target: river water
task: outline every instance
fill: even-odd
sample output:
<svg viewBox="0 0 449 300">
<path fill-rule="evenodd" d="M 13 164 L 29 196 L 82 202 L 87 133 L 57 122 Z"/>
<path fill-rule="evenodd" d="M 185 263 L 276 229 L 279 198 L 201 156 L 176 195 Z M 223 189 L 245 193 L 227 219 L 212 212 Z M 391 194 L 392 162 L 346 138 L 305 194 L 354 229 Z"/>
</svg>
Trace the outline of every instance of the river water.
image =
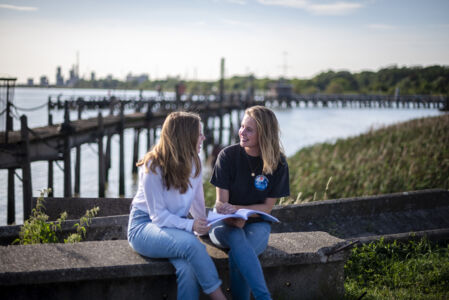
<svg viewBox="0 0 449 300">
<path fill-rule="evenodd" d="M 291 156 L 302 148 L 316 143 L 329 142 L 334 142 L 338 139 L 359 135 L 369 130 L 412 119 L 429 116 L 434 116 L 443 114 L 436 109 L 356 108 L 298 108 L 287 109 L 274 109 L 281 127 L 281 139 L 287 156 Z M 14 92 L 13 103 L 19 109 L 13 113 L 17 116 L 27 114 L 29 128 L 47 125 L 47 106 L 31 111 L 23 109 L 35 108 L 46 103 L 49 95 L 61 95 L 71 97 L 107 96 L 112 95 L 119 97 L 139 97 L 139 91 L 133 90 L 56 89 L 47 88 L 16 88 Z M 80 197 L 98 197 L 98 157 L 96 144 L 83 144 L 81 148 L 81 174 Z M 125 197 L 132 197 L 136 190 L 136 182 L 131 173 L 132 159 L 133 131 L 129 128 L 125 133 Z M 106 197 L 118 197 L 118 175 L 119 163 L 118 159 L 119 141 L 118 136 L 114 136 L 111 141 L 112 161 L 106 193 Z M 33 196 L 39 196 L 39 190 L 46 188 L 47 180 L 47 162 L 34 162 L 31 164 Z M 0 170 L 0 225 L 6 225 L 7 197 L 7 170 Z M 59 166 L 55 163 L 54 170 L 54 196 L 63 197 L 63 163 L 59 161 Z M 23 223 L 22 208 L 22 184 L 16 176 L 15 185 L 16 209 L 16 223 Z M 145 133 L 141 133 L 139 153 L 141 157 L 146 151 Z M 63 111 L 53 111 L 53 123 L 60 123 L 63 119 Z M 83 118 L 96 116 L 98 111 L 83 112 Z M 143 97 L 154 96 L 157 92 L 151 91 L 143 91 Z M 20 128 L 20 121 L 15 117 L 13 126 L 16 130 Z M 1 118 L 0 130 L 5 130 L 4 118 Z M 75 120 L 78 112 L 71 112 L 71 120 Z M 203 176 L 209 176 L 210 170 L 207 166 Z M 75 161 L 75 153 L 73 148 L 72 155 L 72 165 Z M 16 169 L 17 174 L 21 177 L 21 169 Z M 229 120 L 225 117 L 225 126 Z M 224 141 L 228 140 L 225 132 Z M 102 115 L 107 115 L 106 110 Z"/>
</svg>

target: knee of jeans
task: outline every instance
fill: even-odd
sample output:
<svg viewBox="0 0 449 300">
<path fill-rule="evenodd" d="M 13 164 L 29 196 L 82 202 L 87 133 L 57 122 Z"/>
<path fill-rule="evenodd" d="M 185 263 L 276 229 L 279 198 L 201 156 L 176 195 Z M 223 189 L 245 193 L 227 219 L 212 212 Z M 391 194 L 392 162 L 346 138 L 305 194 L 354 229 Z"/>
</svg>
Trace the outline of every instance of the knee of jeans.
<svg viewBox="0 0 449 300">
<path fill-rule="evenodd" d="M 192 238 L 186 239 L 183 248 L 188 251 L 186 252 L 192 254 L 200 253 L 206 251 L 206 247 L 200 242 L 198 238 L 192 235 Z"/>
<path fill-rule="evenodd" d="M 242 238 L 243 240 L 245 235 L 243 229 L 224 225 L 224 226 L 217 227 L 213 229 L 210 235 L 211 235 L 211 240 L 215 240 L 225 247 L 231 248 L 234 244 L 242 242 Z"/>
</svg>

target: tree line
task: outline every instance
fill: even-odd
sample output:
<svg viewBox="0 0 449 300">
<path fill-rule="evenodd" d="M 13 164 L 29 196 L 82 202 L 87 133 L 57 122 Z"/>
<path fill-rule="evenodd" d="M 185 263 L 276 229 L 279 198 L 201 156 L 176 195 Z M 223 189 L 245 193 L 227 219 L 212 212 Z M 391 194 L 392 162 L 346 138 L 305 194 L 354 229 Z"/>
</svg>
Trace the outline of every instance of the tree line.
<svg viewBox="0 0 449 300">
<path fill-rule="evenodd" d="M 310 79 L 288 78 L 281 79 L 267 78 L 257 78 L 253 75 L 241 76 L 235 76 L 224 79 L 224 87 L 226 92 L 241 92 L 253 88 L 259 92 L 267 91 L 280 80 L 291 85 L 294 93 L 301 94 L 315 94 L 319 93 L 336 94 L 393 94 L 397 91 L 403 95 L 423 94 L 436 95 L 449 95 L 449 66 L 442 66 L 436 65 L 425 67 L 401 67 L 393 66 L 381 69 L 376 72 L 372 71 L 364 71 L 357 73 L 352 73 L 348 71 L 334 71 L 330 70 L 319 74 Z M 81 88 L 125 89 L 174 91 L 176 84 L 183 83 L 186 88 L 186 93 L 201 94 L 217 93 L 219 86 L 219 81 L 201 81 L 183 80 L 178 76 L 164 79 L 148 80 L 143 82 L 131 81 L 122 81 L 115 79 L 102 79 L 91 81 L 81 79 L 74 87 Z"/>
</svg>

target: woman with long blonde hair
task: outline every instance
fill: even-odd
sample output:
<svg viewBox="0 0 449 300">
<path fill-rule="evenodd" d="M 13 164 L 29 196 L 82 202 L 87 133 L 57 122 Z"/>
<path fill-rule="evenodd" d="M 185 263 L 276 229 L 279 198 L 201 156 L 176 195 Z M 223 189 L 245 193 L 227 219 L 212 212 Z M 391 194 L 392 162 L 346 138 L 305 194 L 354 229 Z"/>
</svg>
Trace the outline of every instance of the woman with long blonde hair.
<svg viewBox="0 0 449 300">
<path fill-rule="evenodd" d="M 216 186 L 216 198 L 215 211 L 223 214 L 232 213 L 241 208 L 257 210 L 270 213 L 278 198 L 289 195 L 289 177 L 288 166 L 282 148 L 279 136 L 280 132 L 278 122 L 274 113 L 268 108 L 261 106 L 253 106 L 246 110 L 239 131 L 240 143 L 225 148 L 219 153 L 210 182 Z M 271 228 L 270 224 L 256 215 L 247 221 L 240 219 L 227 219 L 214 225 L 209 234 L 213 243 L 220 247 L 228 248 L 231 287 L 232 299 L 240 299 L 249 300 L 251 291 L 255 299 L 271 299 L 258 257 L 266 249 Z"/>
<path fill-rule="evenodd" d="M 163 124 L 159 142 L 136 164 L 139 168 L 139 180 L 138 189 L 132 203 L 128 228 L 128 240 L 132 248 L 141 255 L 153 258 L 167 258 L 175 266 L 178 286 L 178 299 L 199 299 L 200 288 L 213 299 L 225 299 L 220 287 L 222 283 L 212 260 L 208 254 L 205 247 L 194 234 L 206 234 L 209 229 L 207 225 L 201 173 L 201 162 L 198 155 L 204 138 L 202 131 L 200 119 L 197 114 L 185 112 L 175 112 L 168 115 Z M 187 218 L 189 211 L 193 219 Z"/>
</svg>

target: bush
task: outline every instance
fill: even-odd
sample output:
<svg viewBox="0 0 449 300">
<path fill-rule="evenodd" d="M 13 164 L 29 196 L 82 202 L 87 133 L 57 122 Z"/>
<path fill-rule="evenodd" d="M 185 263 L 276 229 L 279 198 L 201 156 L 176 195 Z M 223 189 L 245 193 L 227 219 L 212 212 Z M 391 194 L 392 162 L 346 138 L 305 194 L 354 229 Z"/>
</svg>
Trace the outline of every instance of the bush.
<svg viewBox="0 0 449 300">
<path fill-rule="evenodd" d="M 25 221 L 20 231 L 18 239 L 14 240 L 13 244 L 19 244 L 23 245 L 45 243 L 56 243 L 60 242 L 57 233 L 61 231 L 61 224 L 66 221 L 67 216 L 66 212 L 61 213 L 60 217 L 54 222 L 47 222 L 49 217 L 45 214 L 44 195 L 49 193 L 52 190 L 49 189 L 40 191 L 40 196 L 37 200 L 36 207 L 32 209 L 32 213 L 29 219 Z M 67 243 L 79 242 L 86 236 L 86 227 L 90 226 L 91 219 L 97 215 L 99 211 L 99 207 L 95 207 L 90 210 L 87 210 L 85 215 L 81 217 L 80 222 L 75 224 L 76 233 L 71 234 L 63 241 Z"/>
</svg>

